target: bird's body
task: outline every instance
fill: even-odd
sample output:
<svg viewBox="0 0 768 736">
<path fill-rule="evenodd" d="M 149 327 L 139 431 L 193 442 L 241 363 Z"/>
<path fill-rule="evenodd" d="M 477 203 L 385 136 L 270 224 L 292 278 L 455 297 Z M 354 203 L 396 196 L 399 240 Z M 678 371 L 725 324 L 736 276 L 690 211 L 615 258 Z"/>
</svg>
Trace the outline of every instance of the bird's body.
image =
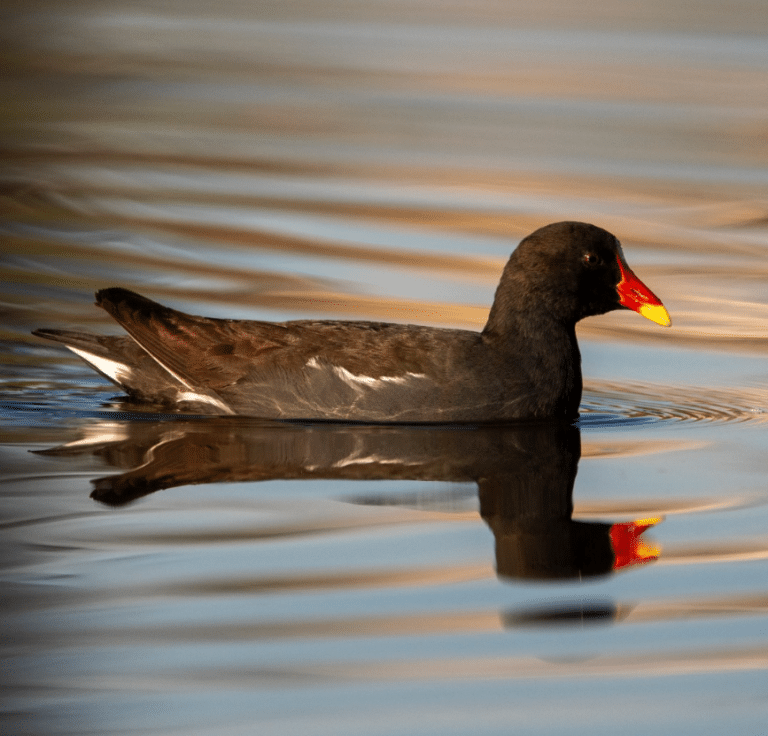
<svg viewBox="0 0 768 736">
<path fill-rule="evenodd" d="M 580 223 L 558 223 L 540 229 L 522 241 L 505 267 L 488 321 L 483 332 L 374 322 L 304 320 L 280 323 L 198 317 L 184 314 L 122 288 L 108 288 L 97 293 L 97 301 L 128 333 L 128 337 L 109 337 L 69 331 L 37 330 L 37 334 L 63 343 L 134 398 L 196 412 L 246 415 L 266 418 L 378 422 L 496 422 L 526 419 L 572 419 L 577 416 L 582 383 L 575 324 L 581 318 L 627 306 L 665 325 L 669 318 L 659 300 L 629 271 L 616 238 L 600 228 Z"/>
</svg>

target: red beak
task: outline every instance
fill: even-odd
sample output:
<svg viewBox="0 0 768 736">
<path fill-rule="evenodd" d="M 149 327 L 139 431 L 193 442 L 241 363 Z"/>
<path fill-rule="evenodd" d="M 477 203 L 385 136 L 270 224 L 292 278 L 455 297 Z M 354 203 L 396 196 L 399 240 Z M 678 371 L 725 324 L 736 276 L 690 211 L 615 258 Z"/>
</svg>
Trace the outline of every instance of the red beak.
<svg viewBox="0 0 768 736">
<path fill-rule="evenodd" d="M 644 519 L 626 523 L 619 523 L 612 525 L 609 532 L 615 559 L 613 569 L 617 570 L 623 567 L 638 564 L 642 564 L 657 559 L 661 553 L 660 548 L 646 543 L 639 538 L 648 528 L 660 522 L 663 519 L 659 518 Z"/>
<path fill-rule="evenodd" d="M 619 303 L 623 306 L 637 312 L 643 316 L 663 326 L 670 326 L 671 322 L 668 312 L 655 294 L 641 281 L 634 274 L 624 259 L 623 255 L 620 250 L 617 259 L 622 277 L 616 288 L 619 295 Z"/>
</svg>

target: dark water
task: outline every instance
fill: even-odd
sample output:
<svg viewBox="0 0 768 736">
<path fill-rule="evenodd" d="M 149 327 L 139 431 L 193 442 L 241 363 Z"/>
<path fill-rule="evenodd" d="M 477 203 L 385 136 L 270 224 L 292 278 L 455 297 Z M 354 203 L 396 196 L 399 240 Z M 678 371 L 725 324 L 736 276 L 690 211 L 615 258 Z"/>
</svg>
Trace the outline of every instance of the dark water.
<svg viewBox="0 0 768 736">
<path fill-rule="evenodd" d="M 767 17 L 763 3 L 622 3 L 370 2 L 237 3 L 7 4 L 2 11 L 2 345 L 0 442 L 3 734 L 401 734 L 602 733 L 765 734 L 768 721 L 768 299 Z M 120 284 L 194 313 L 257 318 L 356 317 L 478 328 L 485 319 L 501 267 L 518 240 L 537 226 L 561 219 L 589 220 L 616 232 L 635 271 L 662 298 L 674 322 L 666 331 L 627 311 L 592 319 L 580 326 L 586 386 L 578 428 L 280 426 L 254 420 L 173 416 L 125 405 L 116 391 L 74 357 L 29 335 L 38 326 L 116 330 L 92 303 L 94 289 Z"/>
</svg>

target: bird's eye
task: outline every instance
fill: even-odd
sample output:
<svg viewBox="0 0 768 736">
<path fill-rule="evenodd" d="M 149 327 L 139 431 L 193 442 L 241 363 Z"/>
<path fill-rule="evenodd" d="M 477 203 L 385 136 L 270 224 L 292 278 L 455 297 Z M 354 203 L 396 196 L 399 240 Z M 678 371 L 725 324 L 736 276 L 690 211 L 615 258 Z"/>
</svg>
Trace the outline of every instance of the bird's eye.
<svg viewBox="0 0 768 736">
<path fill-rule="evenodd" d="M 596 254 L 592 253 L 586 253 L 583 257 L 583 262 L 588 266 L 594 266 L 598 264 L 600 259 Z"/>
</svg>

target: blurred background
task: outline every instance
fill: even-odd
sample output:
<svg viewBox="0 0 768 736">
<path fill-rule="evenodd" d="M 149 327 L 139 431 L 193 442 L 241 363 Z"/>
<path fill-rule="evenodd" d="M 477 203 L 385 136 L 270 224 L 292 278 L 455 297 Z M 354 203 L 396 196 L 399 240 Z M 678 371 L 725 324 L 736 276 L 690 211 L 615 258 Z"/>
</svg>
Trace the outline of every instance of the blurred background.
<svg viewBox="0 0 768 736">
<path fill-rule="evenodd" d="M 240 1 L 5 0 L 0 11 L 0 399 L 3 623 L 6 684 L 3 717 L 8 733 L 301 733 L 438 734 L 666 732 L 763 734 L 768 717 L 764 680 L 768 667 L 765 421 L 768 402 L 768 13 L 764 0 L 592 0 L 350 0 Z M 257 441 L 216 424 L 222 447 L 204 424 L 124 411 L 113 388 L 72 355 L 29 334 L 40 326 L 119 331 L 93 303 L 94 290 L 120 284 L 193 314 L 276 320 L 322 316 L 482 328 L 502 266 L 520 239 L 540 225 L 567 219 L 590 221 L 616 233 L 635 272 L 666 304 L 674 325 L 666 331 L 628 311 L 592 318 L 579 326 L 586 386 L 581 424 L 582 461 L 574 493 L 576 519 L 667 518 L 652 531 L 662 551 L 658 562 L 597 581 L 510 581 L 494 573 L 494 541 L 473 483 L 358 479 L 227 483 L 221 475 L 186 476 L 181 486 L 114 509 L 90 499 L 91 480 L 151 464 L 173 440 L 204 434 L 204 441 L 184 445 L 187 459 Z M 370 446 L 362 434 L 327 462 L 343 468 Z M 418 442 L 409 436 L 387 444 L 393 458 Z M 31 453 L 65 446 L 56 457 Z"/>
<path fill-rule="evenodd" d="M 675 313 L 674 339 L 624 315 L 586 323 L 583 329 L 601 334 L 621 329 L 676 343 L 765 337 L 764 264 L 767 171 L 765 8 L 761 2 L 635 3 L 607 0 L 576 8 L 565 2 L 348 2 L 137 2 L 5 3 L 3 13 L 3 100 L 4 327 L 17 340 L 52 313 L 65 325 L 104 320 L 91 306 L 91 292 L 107 283 L 145 289 L 183 305 L 204 300 L 209 313 L 280 318 L 313 314 L 348 315 L 477 327 L 483 323 L 502 264 L 519 239 L 540 225 L 563 219 L 590 220 L 618 234 L 633 265 Z"/>
</svg>

